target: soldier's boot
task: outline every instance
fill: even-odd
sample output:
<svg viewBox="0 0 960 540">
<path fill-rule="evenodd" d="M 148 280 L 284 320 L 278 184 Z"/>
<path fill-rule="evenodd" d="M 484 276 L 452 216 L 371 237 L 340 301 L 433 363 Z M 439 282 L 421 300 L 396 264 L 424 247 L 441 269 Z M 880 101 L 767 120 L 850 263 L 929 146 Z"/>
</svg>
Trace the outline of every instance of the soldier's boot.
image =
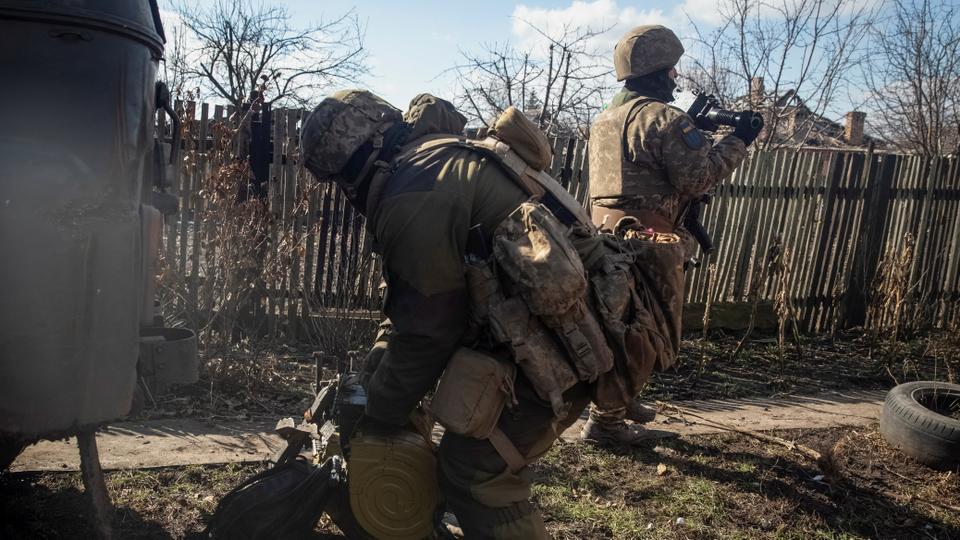
<svg viewBox="0 0 960 540">
<path fill-rule="evenodd" d="M 456 517 L 456 516 L 451 513 L 447 512 L 442 519 L 441 525 L 435 530 L 435 535 L 437 540 L 455 540 L 464 538 L 464 534 Z"/>
<path fill-rule="evenodd" d="M 659 430 L 646 429 L 636 424 L 628 424 L 623 421 L 612 423 L 602 423 L 590 417 L 583 427 L 580 434 L 581 440 L 602 446 L 638 446 L 650 441 L 677 437 L 676 433 Z"/>
<path fill-rule="evenodd" d="M 654 420 L 656 416 L 657 412 L 655 408 L 643 404 L 639 399 L 634 399 L 626 408 L 626 419 L 630 420 L 637 424 L 645 424 Z"/>
</svg>

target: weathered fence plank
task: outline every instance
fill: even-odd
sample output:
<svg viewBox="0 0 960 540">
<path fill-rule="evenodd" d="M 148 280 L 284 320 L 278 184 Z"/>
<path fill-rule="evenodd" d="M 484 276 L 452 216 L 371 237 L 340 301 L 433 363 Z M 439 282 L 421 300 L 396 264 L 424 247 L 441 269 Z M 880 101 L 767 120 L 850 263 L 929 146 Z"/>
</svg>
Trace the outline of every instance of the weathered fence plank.
<svg viewBox="0 0 960 540">
<path fill-rule="evenodd" d="M 704 208 L 702 219 L 718 249 L 687 277 L 686 301 L 697 304 L 743 302 L 753 287 L 768 301 L 778 288 L 762 270 L 776 238 L 792 253 L 793 269 L 786 286 L 805 329 L 819 331 L 835 327 L 839 320 L 853 326 L 864 322 L 877 267 L 884 257 L 899 250 L 907 233 L 914 236 L 915 248 L 911 279 L 918 298 L 925 299 L 932 322 L 942 326 L 960 315 L 960 160 L 955 157 L 934 159 L 878 152 L 802 149 L 756 154 L 715 189 L 713 201 Z M 334 185 L 319 185 L 304 171 L 298 157 L 298 129 L 303 110 L 273 110 L 272 141 L 273 159 L 267 196 L 271 216 L 269 249 L 291 249 L 290 265 L 267 283 L 263 307 L 253 309 L 295 332 L 297 319 L 309 316 L 312 310 L 371 310 L 379 308 L 380 260 L 369 251 L 370 242 L 361 217 Z M 166 259 L 188 282 L 188 296 L 180 302 L 197 302 L 197 290 L 203 279 L 200 257 L 207 267 L 218 255 L 202 249 L 215 223 L 200 222 L 204 204 L 199 192 L 209 171 L 207 153 L 214 146 L 210 120 L 221 121 L 234 111 L 215 106 L 211 117 L 208 105 L 188 102 L 175 104 L 184 115 L 184 165 L 172 190 L 180 199 L 180 210 L 167 223 Z M 586 141 L 556 138 L 550 140 L 555 155 L 548 170 L 580 201 L 589 204 L 588 151 Z M 715 278 L 708 282 L 708 266 L 717 265 Z"/>
</svg>

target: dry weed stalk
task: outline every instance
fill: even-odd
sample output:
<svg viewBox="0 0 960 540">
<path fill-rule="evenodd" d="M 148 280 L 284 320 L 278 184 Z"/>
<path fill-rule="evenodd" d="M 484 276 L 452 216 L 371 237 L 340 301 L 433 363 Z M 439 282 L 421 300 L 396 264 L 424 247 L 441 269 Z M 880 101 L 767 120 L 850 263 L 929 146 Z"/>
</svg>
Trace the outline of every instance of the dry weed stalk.
<svg viewBox="0 0 960 540">
<path fill-rule="evenodd" d="M 867 327 L 871 329 L 873 341 L 877 340 L 881 332 L 889 336 L 892 342 L 896 342 L 906 330 L 912 330 L 918 321 L 913 317 L 907 320 L 906 313 L 916 313 L 907 305 L 911 295 L 910 278 L 914 255 L 914 236 L 910 233 L 906 233 L 897 253 L 896 247 L 891 248 L 879 264 L 872 290 L 871 300 L 867 312 Z"/>
<path fill-rule="evenodd" d="M 291 260 L 302 253 L 303 245 L 291 224 L 306 211 L 306 205 L 297 205 L 293 212 L 293 218 L 283 222 L 271 212 L 267 201 L 251 197 L 244 198 L 240 194 L 253 178 L 247 154 L 238 143 L 259 103 L 254 103 L 249 109 L 222 121 L 211 121 L 208 127 L 212 141 L 198 141 L 195 133 L 194 106 L 191 101 L 183 114 L 183 139 L 187 145 L 182 168 L 188 174 L 195 174 L 189 208 L 181 208 L 180 219 L 187 220 L 188 236 L 180 239 L 198 245 L 187 245 L 196 253 L 180 267 L 175 261 L 162 260 L 161 294 L 167 297 L 166 306 L 176 305 L 176 311 L 167 315 L 197 330 L 200 344 L 207 350 L 233 348 L 239 345 L 249 350 L 262 336 L 268 314 L 264 309 L 276 294 L 276 286 L 289 271 Z M 181 199 L 187 204 L 187 193 Z"/>
<path fill-rule="evenodd" d="M 716 263 L 713 263 L 708 266 L 707 273 L 707 297 L 704 308 L 702 336 L 704 340 L 708 338 L 710 319 L 715 289 L 716 283 L 715 285 L 717 267 Z"/>
<path fill-rule="evenodd" d="M 831 305 L 832 315 L 830 335 L 831 341 L 835 341 L 843 324 L 843 300 L 846 293 L 844 285 L 844 280 L 838 278 L 832 291 L 831 298 Z"/>
<path fill-rule="evenodd" d="M 781 378 L 783 373 L 786 329 L 789 322 L 792 331 L 795 343 L 799 343 L 799 336 L 797 326 L 797 312 L 792 302 L 792 297 L 790 289 L 790 278 L 792 274 L 792 251 L 788 248 L 784 248 L 781 257 L 771 265 L 774 273 L 777 277 L 777 288 L 774 298 L 774 310 L 778 320 L 778 332 L 777 339 L 781 373 Z"/>
<path fill-rule="evenodd" d="M 778 234 L 768 249 L 765 259 L 760 269 L 758 278 L 751 281 L 747 296 L 748 301 L 751 305 L 751 311 L 747 329 L 739 342 L 733 353 L 733 357 L 737 357 L 744 347 L 747 340 L 752 333 L 755 327 L 757 313 L 762 290 L 764 283 L 769 283 L 775 276 L 781 264 L 782 248 L 782 237 Z"/>
</svg>

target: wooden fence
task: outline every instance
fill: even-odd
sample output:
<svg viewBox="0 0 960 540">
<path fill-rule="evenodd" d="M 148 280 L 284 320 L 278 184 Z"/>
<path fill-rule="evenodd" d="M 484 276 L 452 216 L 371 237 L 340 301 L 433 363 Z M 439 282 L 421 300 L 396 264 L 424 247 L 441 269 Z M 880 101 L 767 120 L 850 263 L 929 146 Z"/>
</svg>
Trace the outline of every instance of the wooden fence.
<svg viewBox="0 0 960 540">
<path fill-rule="evenodd" d="M 881 260 L 900 246 L 909 233 L 915 240 L 915 254 L 910 271 L 911 293 L 929 307 L 929 321 L 938 326 L 957 319 L 960 293 L 960 164 L 957 158 L 934 158 L 862 151 L 805 149 L 757 153 L 716 190 L 713 199 L 701 217 L 718 250 L 687 276 L 687 302 L 693 304 L 746 303 L 752 289 L 767 300 L 776 291 L 773 282 L 759 283 L 763 263 L 776 239 L 793 256 L 788 289 L 804 329 L 817 332 L 837 324 L 863 324 L 871 287 Z M 270 284 L 264 307 L 266 314 L 291 319 L 335 310 L 338 316 L 376 318 L 380 300 L 380 264 L 371 254 L 363 220 L 333 185 L 316 186 L 300 165 L 298 129 L 304 110 L 274 110 L 270 127 L 271 158 L 267 194 L 278 237 L 284 231 L 300 246 L 283 277 Z M 181 201 L 180 211 L 167 220 L 167 260 L 194 283 L 203 279 L 198 266 L 204 229 L 218 224 L 193 221 L 203 202 L 198 192 L 200 175 L 208 174 L 204 153 L 212 146 L 211 123 L 229 118 L 231 109 L 190 104 L 183 108 L 192 125 L 185 145 L 197 149 L 197 158 L 186 163 L 173 190 Z M 551 173 L 582 202 L 588 199 L 586 141 L 575 139 L 555 139 Z M 293 212 L 299 202 L 306 205 L 306 211 Z M 708 266 L 716 265 L 711 278 Z"/>
</svg>

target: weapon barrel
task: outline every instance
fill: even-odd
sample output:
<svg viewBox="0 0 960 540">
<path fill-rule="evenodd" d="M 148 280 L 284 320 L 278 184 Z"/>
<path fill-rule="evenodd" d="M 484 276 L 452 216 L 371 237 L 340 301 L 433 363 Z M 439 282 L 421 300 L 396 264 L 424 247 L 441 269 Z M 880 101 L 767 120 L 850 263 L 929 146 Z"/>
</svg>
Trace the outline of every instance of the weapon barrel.
<svg viewBox="0 0 960 540">
<path fill-rule="evenodd" d="M 725 125 L 735 127 L 740 121 L 744 113 L 715 108 L 708 111 L 706 116 L 718 125 Z M 750 120 L 752 129 L 761 129 L 763 125 L 762 117 L 753 113 Z"/>
</svg>

